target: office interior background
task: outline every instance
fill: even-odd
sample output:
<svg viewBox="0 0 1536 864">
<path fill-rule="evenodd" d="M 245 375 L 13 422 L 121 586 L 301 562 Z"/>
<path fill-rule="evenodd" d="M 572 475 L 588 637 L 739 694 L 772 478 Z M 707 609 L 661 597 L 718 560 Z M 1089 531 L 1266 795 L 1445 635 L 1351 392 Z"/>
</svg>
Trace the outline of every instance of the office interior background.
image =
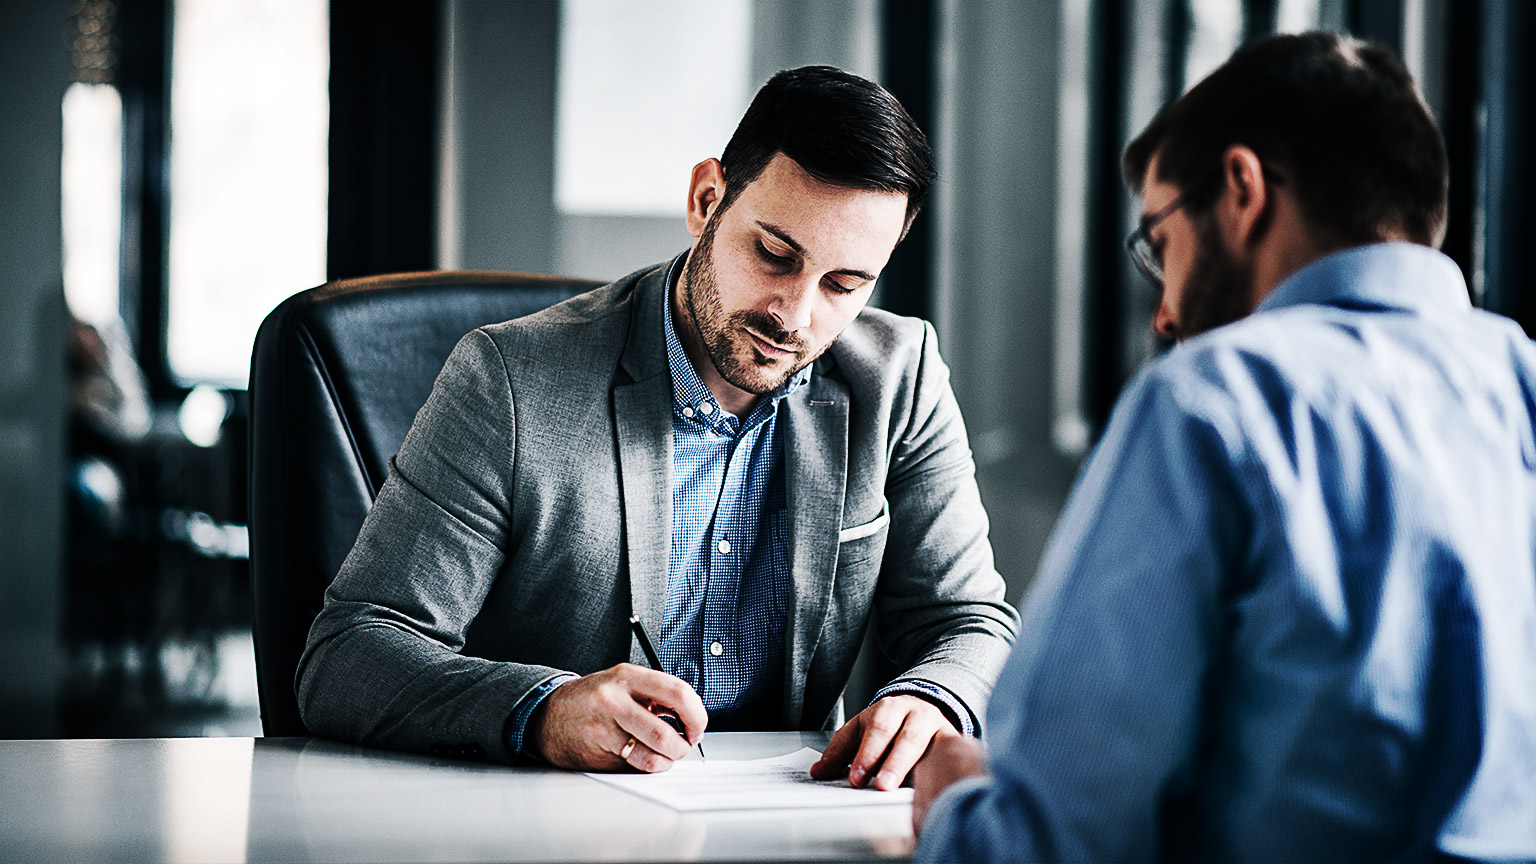
<svg viewBox="0 0 1536 864">
<path fill-rule="evenodd" d="M 1128 376 L 1162 349 L 1147 327 L 1156 297 L 1133 273 L 1120 245 L 1138 212 L 1119 179 L 1118 152 L 1153 113 L 1253 37 L 1315 28 L 1349 32 L 1393 47 L 1417 78 L 1446 136 L 1452 173 L 1447 253 L 1463 268 L 1475 303 L 1536 326 L 1531 269 L 1536 187 L 1532 172 L 1536 5 L 1518 0 L 379 0 L 12 0 L 0 4 L 0 738 L 260 734 L 251 643 L 246 521 L 247 374 L 253 334 L 264 315 L 285 297 L 331 279 L 418 269 L 506 269 L 612 279 L 685 249 L 683 204 L 690 165 L 719 153 L 754 90 L 779 68 L 829 62 L 883 82 L 931 134 L 942 175 L 935 194 L 882 278 L 874 303 L 935 322 L 968 425 L 997 558 L 1013 602 L 1023 595 L 1076 471 Z M 849 697 L 873 691 L 880 664 L 868 662 Z"/>
</svg>

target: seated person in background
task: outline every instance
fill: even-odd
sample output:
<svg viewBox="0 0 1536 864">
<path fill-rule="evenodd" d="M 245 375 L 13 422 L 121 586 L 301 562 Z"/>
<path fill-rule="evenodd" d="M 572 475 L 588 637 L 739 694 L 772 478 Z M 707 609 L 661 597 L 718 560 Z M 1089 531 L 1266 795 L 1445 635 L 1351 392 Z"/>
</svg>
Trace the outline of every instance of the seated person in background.
<svg viewBox="0 0 1536 864">
<path fill-rule="evenodd" d="M 1066 507 L 1022 614 L 1021 637 L 990 702 L 987 750 L 961 739 L 938 741 L 914 771 L 921 860 L 1360 860 L 1533 859 L 1536 841 L 1536 350 L 1513 322 L 1473 309 L 1458 266 L 1435 250 L 1445 232 L 1447 173 L 1443 142 L 1408 73 L 1385 51 L 1338 35 L 1310 34 L 1254 42 L 1157 116 L 1125 152 L 1125 171 L 1145 210 L 1131 247 L 1162 293 L 1155 329 L 1182 342 L 1128 384 Z"/>
<path fill-rule="evenodd" d="M 927 139 L 894 97 L 873 83 L 828 66 L 779 72 L 757 95 L 722 156 L 694 167 L 687 204 L 690 251 L 536 315 L 471 331 L 455 349 L 405 441 L 309 636 L 296 681 L 303 720 L 316 733 L 380 746 L 508 760 L 525 755 L 573 769 L 660 771 L 684 756 L 705 730 L 832 729 L 841 717 L 841 695 L 872 615 L 883 652 L 902 670 L 872 703 L 836 733 L 815 773 L 894 788 L 936 735 L 980 732 L 978 716 L 1018 625 L 994 563 L 966 436 L 931 325 L 866 307 L 877 278 L 917 212 L 933 175 Z M 652 629 L 665 671 L 647 669 L 628 625 L 633 611 Z M 685 736 L 657 718 L 652 708 L 681 718 Z"/>
</svg>

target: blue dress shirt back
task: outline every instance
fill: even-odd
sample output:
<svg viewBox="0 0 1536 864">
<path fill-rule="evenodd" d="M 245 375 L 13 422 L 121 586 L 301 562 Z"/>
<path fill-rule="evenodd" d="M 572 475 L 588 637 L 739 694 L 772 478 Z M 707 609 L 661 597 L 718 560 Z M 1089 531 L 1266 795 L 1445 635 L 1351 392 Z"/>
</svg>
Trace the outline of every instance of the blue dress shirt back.
<svg viewBox="0 0 1536 864">
<path fill-rule="evenodd" d="M 1460 273 L 1449 259 L 1421 245 L 1385 244 L 1340 252 L 1306 266 L 1274 289 L 1252 317 L 1189 341 L 1151 364 L 1123 393 L 1104 437 L 1077 482 L 1023 610 L 1022 633 L 988 707 L 991 777 L 961 781 L 935 801 L 917 856 L 926 860 L 1428 860 L 1443 857 L 1520 861 L 1536 858 L 1536 369 L 1536 349 L 1512 322 L 1472 309 Z"/>
</svg>

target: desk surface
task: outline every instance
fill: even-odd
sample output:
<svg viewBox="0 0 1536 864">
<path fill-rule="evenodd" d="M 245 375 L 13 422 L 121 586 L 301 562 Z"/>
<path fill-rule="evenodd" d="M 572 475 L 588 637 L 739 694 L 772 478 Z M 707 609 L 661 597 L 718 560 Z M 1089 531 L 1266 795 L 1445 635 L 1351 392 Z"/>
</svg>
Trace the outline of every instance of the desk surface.
<svg viewBox="0 0 1536 864">
<path fill-rule="evenodd" d="M 911 852 L 910 808 L 903 804 L 844 809 L 758 812 L 680 813 L 577 774 L 551 770 L 495 766 L 403 754 L 306 737 L 0 741 L 0 861 L 442 861 L 861 860 L 905 857 Z M 707 733 L 704 743 L 711 759 L 766 758 L 826 743 L 825 733 Z"/>
</svg>

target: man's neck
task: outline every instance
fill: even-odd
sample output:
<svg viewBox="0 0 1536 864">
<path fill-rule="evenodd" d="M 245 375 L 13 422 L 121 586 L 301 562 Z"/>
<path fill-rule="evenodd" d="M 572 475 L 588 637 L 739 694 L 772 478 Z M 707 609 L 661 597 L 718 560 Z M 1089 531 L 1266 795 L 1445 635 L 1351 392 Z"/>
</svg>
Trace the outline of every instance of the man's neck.
<svg viewBox="0 0 1536 864">
<path fill-rule="evenodd" d="M 1307 223 L 1296 202 L 1287 195 L 1277 195 L 1275 212 L 1271 228 L 1254 260 L 1252 304 L 1254 308 L 1281 283 L 1292 274 L 1316 260 L 1349 246 L 1322 237 Z"/>
</svg>

